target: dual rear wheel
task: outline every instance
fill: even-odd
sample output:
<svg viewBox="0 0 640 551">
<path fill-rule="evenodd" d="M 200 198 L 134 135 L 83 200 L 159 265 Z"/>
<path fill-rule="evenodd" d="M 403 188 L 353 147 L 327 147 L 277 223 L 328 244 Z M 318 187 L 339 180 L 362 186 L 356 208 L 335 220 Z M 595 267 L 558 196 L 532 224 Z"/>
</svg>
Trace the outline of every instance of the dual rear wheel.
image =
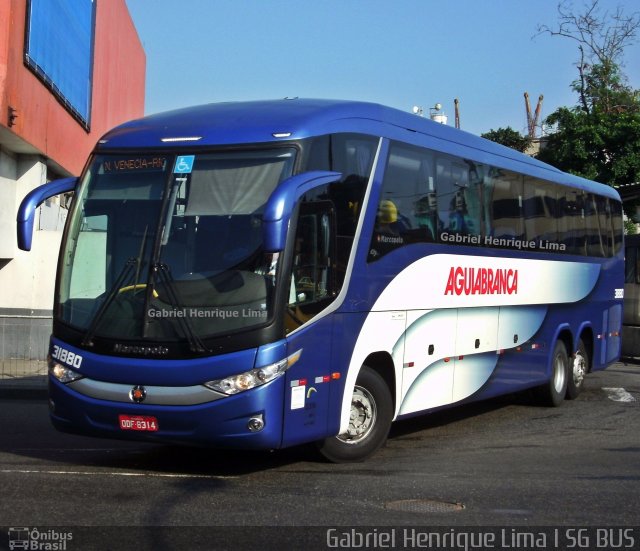
<svg viewBox="0 0 640 551">
<path fill-rule="evenodd" d="M 544 385 L 536 389 L 538 401 L 544 405 L 555 407 L 559 406 L 565 398 L 570 399 L 575 399 L 583 389 L 585 377 L 589 370 L 590 360 L 587 349 L 582 339 L 580 339 L 575 354 L 570 357 L 565 344 L 562 340 L 556 341 L 552 357 L 552 372 L 549 381 Z"/>
</svg>

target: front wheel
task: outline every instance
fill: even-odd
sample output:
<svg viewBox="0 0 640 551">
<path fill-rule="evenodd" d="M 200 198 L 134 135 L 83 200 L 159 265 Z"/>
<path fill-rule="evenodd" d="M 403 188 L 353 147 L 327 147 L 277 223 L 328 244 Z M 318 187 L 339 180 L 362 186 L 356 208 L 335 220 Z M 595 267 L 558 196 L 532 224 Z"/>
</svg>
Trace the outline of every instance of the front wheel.
<svg viewBox="0 0 640 551">
<path fill-rule="evenodd" d="M 318 446 L 322 455 L 331 461 L 337 463 L 362 461 L 381 447 L 386 441 L 393 416 L 393 403 L 390 391 L 383 378 L 376 371 L 364 365 L 359 374 L 352 394 L 349 426 L 346 432 L 337 436 L 324 439 Z"/>
<path fill-rule="evenodd" d="M 568 381 L 570 372 L 569 363 L 569 359 L 564 341 L 558 340 L 555 345 L 552 357 L 552 372 L 549 381 L 540 387 L 536 389 L 537 401 L 543 405 L 555 407 L 559 406 L 563 401 L 567 392 Z"/>
</svg>

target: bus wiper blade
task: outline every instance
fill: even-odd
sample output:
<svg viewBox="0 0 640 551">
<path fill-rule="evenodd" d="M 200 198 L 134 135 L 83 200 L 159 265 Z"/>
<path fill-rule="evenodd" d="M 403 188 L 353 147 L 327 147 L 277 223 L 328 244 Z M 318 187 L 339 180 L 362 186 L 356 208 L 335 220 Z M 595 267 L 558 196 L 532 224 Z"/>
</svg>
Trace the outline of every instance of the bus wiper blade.
<svg viewBox="0 0 640 551">
<path fill-rule="evenodd" d="M 138 259 L 134 257 L 130 257 L 126 262 L 118 276 L 109 290 L 109 294 L 103 302 L 98 311 L 95 315 L 82 341 L 82 345 L 90 347 L 93 346 L 92 340 L 99 324 L 107 310 L 117 295 L 119 290 L 122 288 L 125 281 L 130 275 L 134 267 L 138 264 Z"/>
<path fill-rule="evenodd" d="M 153 263 L 152 270 L 158 276 L 158 280 L 165 286 L 170 303 L 172 307 L 176 308 L 180 307 L 180 303 L 175 285 L 175 281 L 171 275 L 169 268 L 165 263 Z M 189 343 L 190 351 L 197 353 L 209 352 L 200 338 L 194 330 L 190 320 L 186 317 L 178 316 L 177 319 L 182 330 Z"/>
</svg>

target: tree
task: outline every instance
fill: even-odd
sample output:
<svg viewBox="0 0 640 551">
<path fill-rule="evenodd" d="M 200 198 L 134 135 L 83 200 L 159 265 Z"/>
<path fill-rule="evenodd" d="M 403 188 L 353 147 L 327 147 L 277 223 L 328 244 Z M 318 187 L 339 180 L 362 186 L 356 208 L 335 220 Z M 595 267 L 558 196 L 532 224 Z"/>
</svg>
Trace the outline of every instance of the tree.
<svg viewBox="0 0 640 551">
<path fill-rule="evenodd" d="M 510 127 L 500 128 L 496 130 L 492 129 L 488 132 L 481 134 L 481 137 L 506 146 L 521 152 L 527 151 L 531 144 L 531 138 L 522 135 L 518 132 Z"/>
<path fill-rule="evenodd" d="M 625 15 L 621 6 L 611 13 L 607 11 L 600 15 L 599 0 L 592 0 L 590 5 L 585 5 L 585 12 L 577 14 L 571 11 L 571 5 L 567 0 L 563 0 L 558 4 L 559 24 L 553 28 L 546 25 L 538 25 L 538 34 L 546 34 L 563 37 L 577 42 L 580 55 L 580 59 L 577 65 L 580 78 L 573 83 L 573 88 L 579 93 L 580 103 L 583 109 L 588 112 L 593 108 L 593 96 L 600 97 L 605 104 L 604 98 L 596 93 L 604 91 L 619 91 L 624 85 L 624 79 L 620 71 L 624 50 L 628 46 L 633 44 L 640 27 L 640 13 L 636 12 L 629 16 Z M 594 78 L 597 85 L 594 89 Z"/>
<path fill-rule="evenodd" d="M 640 24 L 640 14 L 625 15 L 620 7 L 613 13 L 606 12 L 600 16 L 599 0 L 592 0 L 582 14 L 573 14 L 565 1 L 557 5 L 561 23 L 555 28 L 539 26 L 539 32 L 571 39 L 577 42 L 580 54 L 577 80 L 572 83 L 572 88 L 579 94 L 576 107 L 560 107 L 544 121 L 556 128 L 547 138 L 546 145 L 539 154 L 538 158 L 566 171 L 612 185 L 628 184 L 640 181 L 640 93 L 628 86 L 621 65 L 624 48 L 634 43 Z"/>
</svg>

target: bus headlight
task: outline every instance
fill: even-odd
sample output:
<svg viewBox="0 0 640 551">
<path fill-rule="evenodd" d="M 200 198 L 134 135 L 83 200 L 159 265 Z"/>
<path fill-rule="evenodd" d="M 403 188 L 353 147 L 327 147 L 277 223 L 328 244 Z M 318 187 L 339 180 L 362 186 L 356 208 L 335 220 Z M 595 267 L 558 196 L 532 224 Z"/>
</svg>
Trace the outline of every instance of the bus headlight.
<svg viewBox="0 0 640 551">
<path fill-rule="evenodd" d="M 65 366 L 49 358 L 48 369 L 49 373 L 55 377 L 59 382 L 66 384 L 72 382 L 83 377 L 80 373 Z"/>
<path fill-rule="evenodd" d="M 289 356 L 289 357 L 273 364 L 258 368 L 222 379 L 206 382 L 205 386 L 213 390 L 229 395 L 240 393 L 265 384 L 283 375 L 300 357 L 302 349 Z"/>
</svg>

